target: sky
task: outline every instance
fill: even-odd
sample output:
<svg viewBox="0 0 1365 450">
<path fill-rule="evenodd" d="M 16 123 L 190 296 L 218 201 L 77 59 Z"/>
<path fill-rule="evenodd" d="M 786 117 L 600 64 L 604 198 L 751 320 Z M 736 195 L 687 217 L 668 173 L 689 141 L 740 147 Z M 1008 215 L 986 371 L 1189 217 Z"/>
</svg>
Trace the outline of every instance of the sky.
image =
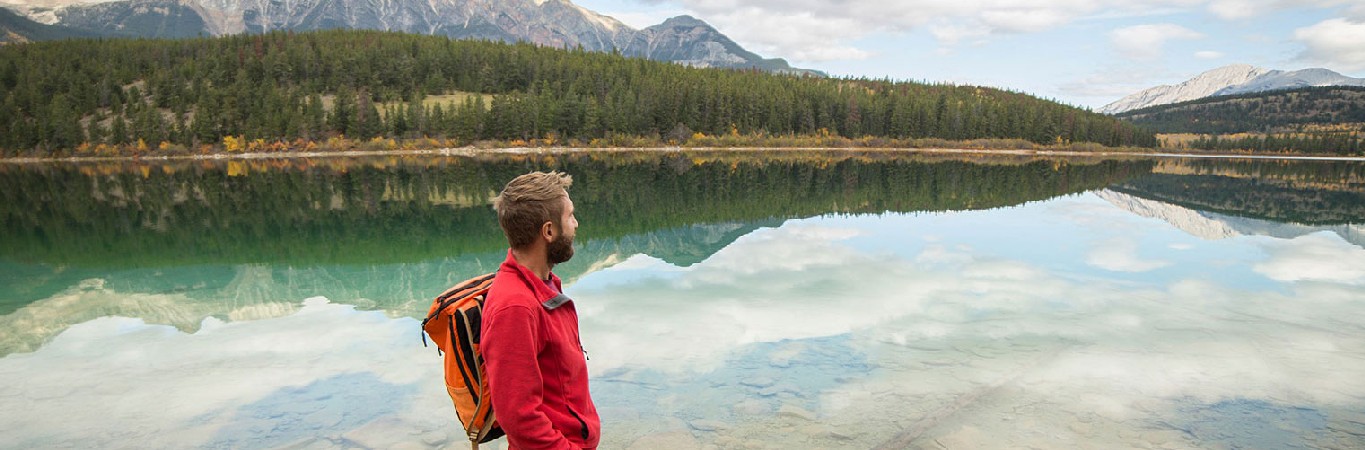
<svg viewBox="0 0 1365 450">
<path fill-rule="evenodd" d="M 747 49 L 767 58 L 782 57 L 797 67 L 821 70 L 831 75 L 994 86 L 1095 109 L 1141 89 L 1166 84 L 1176 84 L 1208 70 L 1232 64 L 1247 64 L 1270 69 L 1328 68 L 1348 76 L 1365 78 L 1365 0 L 1032 0 L 749 0 L 574 0 L 578 4 L 641 29 L 659 23 L 669 17 L 685 14 L 704 20 Z"/>
</svg>

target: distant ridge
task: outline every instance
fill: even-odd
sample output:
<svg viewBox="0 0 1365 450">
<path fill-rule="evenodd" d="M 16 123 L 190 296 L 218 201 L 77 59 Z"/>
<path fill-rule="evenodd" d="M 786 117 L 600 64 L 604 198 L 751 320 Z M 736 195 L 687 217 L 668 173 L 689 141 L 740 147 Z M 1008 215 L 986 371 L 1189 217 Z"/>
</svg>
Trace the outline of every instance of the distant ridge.
<svg viewBox="0 0 1365 450">
<path fill-rule="evenodd" d="M 580 48 L 702 67 L 758 69 L 774 72 L 824 76 L 822 72 L 792 68 L 784 59 L 766 59 L 743 48 L 706 22 L 689 16 L 673 17 L 661 24 L 637 30 L 617 20 L 563 0 L 294 0 L 286 2 L 271 0 L 0 0 L 0 7 L 8 7 L 18 12 L 20 16 L 0 18 L 0 27 L 11 22 L 23 24 L 0 28 L 0 42 L 23 42 L 64 38 L 65 34 L 46 31 L 43 26 L 58 25 L 92 36 L 172 38 L 270 32 L 278 30 L 303 31 L 330 29 L 365 29 L 511 42 L 523 41 L 556 48 Z"/>
<path fill-rule="evenodd" d="M 1158 105 L 1178 103 L 1214 96 L 1232 95 L 1319 86 L 1365 86 L 1365 79 L 1348 77 L 1327 69 L 1316 68 L 1293 71 L 1272 70 L 1244 64 L 1236 64 L 1222 67 L 1207 71 L 1176 85 L 1164 85 L 1146 89 L 1124 97 L 1101 108 L 1098 112 L 1106 114 L 1116 114 Z"/>
<path fill-rule="evenodd" d="M 1309 87 L 1213 96 L 1185 102 L 1152 106 L 1120 113 L 1113 116 L 1161 133 L 1181 133 L 1214 134 L 1284 132 L 1325 127 L 1340 131 L 1365 128 L 1365 86 L 1327 86 L 1323 87 Z"/>
<path fill-rule="evenodd" d="M 1178 84 L 1152 87 L 1124 97 L 1101 108 L 1099 112 L 1106 114 L 1114 114 L 1155 105 L 1177 103 L 1207 97 L 1229 87 L 1243 84 L 1264 74 L 1268 70 L 1244 64 L 1226 66 L 1204 72 L 1195 77 Z"/>
<path fill-rule="evenodd" d="M 85 37 L 95 37 L 95 34 L 65 27 L 40 23 L 29 19 L 7 9 L 0 8 L 0 45 L 11 43 Z"/>
<path fill-rule="evenodd" d="M 1365 86 L 1365 79 L 1348 77 L 1327 69 L 1315 68 L 1287 72 L 1275 70 L 1270 71 L 1258 77 L 1240 85 L 1227 87 L 1215 93 L 1216 96 L 1231 95 L 1308 87 L 1341 86 Z"/>
<path fill-rule="evenodd" d="M 1365 247 L 1365 226 L 1347 223 L 1310 225 L 1289 221 L 1237 216 L 1185 206 L 1166 200 L 1153 199 L 1154 195 L 1142 191 L 1120 188 L 1095 191 L 1095 195 L 1120 208 L 1143 217 L 1160 219 L 1191 235 L 1202 239 L 1213 240 L 1244 236 L 1272 236 L 1283 239 L 1291 239 L 1306 235 L 1325 231 L 1335 233 L 1344 240 L 1359 247 Z"/>
</svg>

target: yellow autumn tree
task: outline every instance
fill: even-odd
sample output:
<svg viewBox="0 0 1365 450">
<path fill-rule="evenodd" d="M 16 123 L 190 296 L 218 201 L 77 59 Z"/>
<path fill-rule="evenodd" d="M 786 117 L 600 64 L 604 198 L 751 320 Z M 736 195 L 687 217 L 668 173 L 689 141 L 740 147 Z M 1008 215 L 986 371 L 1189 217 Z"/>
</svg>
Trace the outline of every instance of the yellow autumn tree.
<svg viewBox="0 0 1365 450">
<path fill-rule="evenodd" d="M 228 135 L 230 136 L 224 136 L 223 141 L 224 147 L 227 152 L 235 153 L 243 151 L 245 147 L 245 139 L 239 137 Z"/>
</svg>

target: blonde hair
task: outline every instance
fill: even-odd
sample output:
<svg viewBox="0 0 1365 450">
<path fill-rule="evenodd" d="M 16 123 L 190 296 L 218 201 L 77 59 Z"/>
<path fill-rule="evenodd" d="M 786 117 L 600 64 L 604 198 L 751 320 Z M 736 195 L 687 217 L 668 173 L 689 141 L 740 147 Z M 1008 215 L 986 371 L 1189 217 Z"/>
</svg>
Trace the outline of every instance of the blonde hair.
<svg viewBox="0 0 1365 450">
<path fill-rule="evenodd" d="M 564 207 L 561 199 L 567 196 L 567 189 L 573 184 L 571 175 L 555 172 L 533 172 L 519 176 L 509 182 L 498 196 L 493 199 L 493 206 L 511 248 L 523 248 L 531 244 L 539 234 L 542 225 L 547 221 L 559 226 Z"/>
</svg>

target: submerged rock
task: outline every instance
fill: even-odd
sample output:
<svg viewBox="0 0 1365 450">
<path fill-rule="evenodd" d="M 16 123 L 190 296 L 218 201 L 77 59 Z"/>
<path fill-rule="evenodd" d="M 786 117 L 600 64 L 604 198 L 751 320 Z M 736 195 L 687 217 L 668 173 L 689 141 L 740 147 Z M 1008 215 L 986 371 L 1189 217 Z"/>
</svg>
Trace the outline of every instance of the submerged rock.
<svg viewBox="0 0 1365 450">
<path fill-rule="evenodd" d="M 630 450 L 643 450 L 664 449 L 687 450 L 702 450 L 702 445 L 688 432 L 678 431 L 648 435 L 640 438 L 633 442 L 628 448 Z"/>
<path fill-rule="evenodd" d="M 725 430 L 730 428 L 729 425 L 723 422 L 714 420 L 697 420 L 689 422 L 689 426 L 694 430 L 708 432 L 712 432 L 720 430 Z"/>
<path fill-rule="evenodd" d="M 778 411 L 778 416 L 783 417 L 794 418 L 809 421 L 816 421 L 817 417 L 816 413 L 810 411 L 795 405 L 789 404 L 783 404 Z"/>
</svg>

